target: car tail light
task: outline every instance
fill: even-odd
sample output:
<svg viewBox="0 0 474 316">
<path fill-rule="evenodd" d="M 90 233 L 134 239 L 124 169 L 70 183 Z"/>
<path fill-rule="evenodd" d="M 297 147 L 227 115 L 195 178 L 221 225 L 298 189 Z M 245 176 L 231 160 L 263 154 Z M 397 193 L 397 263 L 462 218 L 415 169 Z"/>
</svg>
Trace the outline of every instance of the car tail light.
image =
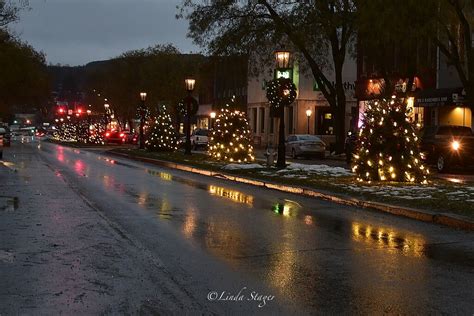
<svg viewBox="0 0 474 316">
<path fill-rule="evenodd" d="M 104 135 L 107 137 L 111 136 L 110 135 L 110 133 L 108 132 Z"/>
<path fill-rule="evenodd" d="M 122 133 L 121 132 L 120 137 L 124 138 L 122 137 L 125 137 L 125 135 L 126 134 Z"/>
</svg>

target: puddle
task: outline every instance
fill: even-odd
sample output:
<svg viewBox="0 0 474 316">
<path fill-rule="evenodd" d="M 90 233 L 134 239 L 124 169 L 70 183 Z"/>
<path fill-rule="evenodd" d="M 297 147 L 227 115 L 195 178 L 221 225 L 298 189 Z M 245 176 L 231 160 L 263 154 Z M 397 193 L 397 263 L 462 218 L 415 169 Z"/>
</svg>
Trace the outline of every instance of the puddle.
<svg viewBox="0 0 474 316">
<path fill-rule="evenodd" d="M 19 199 L 16 197 L 14 197 L 0 196 L 0 210 L 10 212 L 18 209 L 19 205 Z"/>
</svg>

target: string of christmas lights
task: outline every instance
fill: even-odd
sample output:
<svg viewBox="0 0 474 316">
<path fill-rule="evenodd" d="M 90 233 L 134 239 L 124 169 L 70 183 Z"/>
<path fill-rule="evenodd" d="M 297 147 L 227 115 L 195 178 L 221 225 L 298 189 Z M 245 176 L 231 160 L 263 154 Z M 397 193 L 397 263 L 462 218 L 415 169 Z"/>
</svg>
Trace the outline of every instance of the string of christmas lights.
<svg viewBox="0 0 474 316">
<path fill-rule="evenodd" d="M 231 110 L 228 104 L 220 110 L 216 117 L 214 125 L 209 142 L 208 154 L 214 159 L 222 161 L 237 163 L 245 163 L 254 161 L 255 159 L 253 152 L 252 139 L 249 124 L 245 113 L 235 110 Z"/>
<path fill-rule="evenodd" d="M 166 111 L 166 106 L 160 106 L 158 114 L 156 118 L 153 122 L 150 132 L 145 142 L 146 148 L 151 151 L 177 151 L 179 143 L 179 139 L 174 127 L 172 119 L 170 114 Z"/>
<path fill-rule="evenodd" d="M 403 99 L 392 97 L 391 101 L 386 99 L 368 102 L 363 121 L 363 125 L 359 132 L 357 150 L 351 170 L 356 174 L 357 180 L 361 182 L 382 181 L 413 182 L 426 184 L 429 173 L 429 169 L 422 163 L 422 154 L 419 148 L 419 139 L 416 125 L 409 120 L 411 109 L 407 107 Z"/>
<path fill-rule="evenodd" d="M 297 90 L 295 85 L 290 79 L 284 78 L 278 78 L 268 82 L 266 88 L 266 95 L 272 108 L 277 111 L 281 106 L 287 106 L 291 104 L 295 99 L 297 95 Z"/>
</svg>

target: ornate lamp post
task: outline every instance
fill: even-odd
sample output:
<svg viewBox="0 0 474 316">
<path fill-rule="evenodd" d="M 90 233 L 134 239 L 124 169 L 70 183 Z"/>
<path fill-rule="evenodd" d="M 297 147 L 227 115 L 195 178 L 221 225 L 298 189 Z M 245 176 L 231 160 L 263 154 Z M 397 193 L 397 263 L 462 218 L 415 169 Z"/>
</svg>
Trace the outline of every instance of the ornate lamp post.
<svg viewBox="0 0 474 316">
<path fill-rule="evenodd" d="M 285 137 L 284 114 L 284 107 L 289 105 L 296 99 L 296 88 L 291 79 L 290 56 L 290 52 L 288 51 L 281 50 L 275 52 L 276 65 L 275 76 L 274 80 L 270 81 L 267 86 L 267 97 L 270 103 L 271 109 L 275 116 L 279 117 L 279 132 L 277 168 L 286 168 L 285 147 Z"/>
<path fill-rule="evenodd" d="M 188 78 L 185 81 L 185 86 L 187 93 L 188 91 L 188 96 L 184 99 L 179 108 L 179 112 L 185 117 L 185 134 L 186 138 L 185 147 L 185 154 L 190 156 L 191 152 L 191 142 L 190 138 L 191 128 L 191 117 L 197 113 L 198 107 L 198 103 L 192 95 L 193 90 L 194 91 L 196 79 Z"/>
<path fill-rule="evenodd" d="M 147 92 L 140 92 L 140 97 L 141 103 L 139 108 L 140 116 L 139 136 L 139 149 L 143 149 L 145 148 L 144 139 L 144 126 L 145 122 L 146 108 L 145 101 L 147 96 Z"/>
<path fill-rule="evenodd" d="M 307 134 L 310 134 L 310 118 L 312 114 L 312 111 L 309 109 L 306 110 L 307 122 Z"/>
</svg>

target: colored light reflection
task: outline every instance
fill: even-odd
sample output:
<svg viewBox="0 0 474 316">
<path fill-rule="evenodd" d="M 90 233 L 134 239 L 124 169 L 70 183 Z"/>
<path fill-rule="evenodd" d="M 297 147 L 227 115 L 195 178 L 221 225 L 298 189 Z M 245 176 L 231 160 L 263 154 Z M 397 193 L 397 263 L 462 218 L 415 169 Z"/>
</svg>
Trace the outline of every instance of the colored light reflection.
<svg viewBox="0 0 474 316">
<path fill-rule="evenodd" d="M 74 168 L 76 172 L 77 173 L 81 175 L 84 173 L 84 163 L 80 160 L 76 160 L 74 167 Z"/>
<path fill-rule="evenodd" d="M 227 189 L 222 187 L 211 185 L 210 185 L 208 190 L 210 194 L 223 197 L 231 200 L 235 202 L 241 203 L 249 205 L 253 205 L 253 196 L 247 195 L 235 190 Z"/>
<path fill-rule="evenodd" d="M 275 213 L 288 217 L 296 216 L 297 212 L 297 210 L 301 208 L 301 206 L 296 202 L 289 200 L 285 200 L 282 202 L 280 202 L 273 205 L 272 209 Z M 305 223 L 308 224 L 312 223 L 312 217 L 308 215 L 304 218 Z"/>
<path fill-rule="evenodd" d="M 60 162 L 64 162 L 64 155 L 63 148 L 61 147 L 56 147 L 58 148 L 57 153 L 57 158 Z"/>
</svg>

